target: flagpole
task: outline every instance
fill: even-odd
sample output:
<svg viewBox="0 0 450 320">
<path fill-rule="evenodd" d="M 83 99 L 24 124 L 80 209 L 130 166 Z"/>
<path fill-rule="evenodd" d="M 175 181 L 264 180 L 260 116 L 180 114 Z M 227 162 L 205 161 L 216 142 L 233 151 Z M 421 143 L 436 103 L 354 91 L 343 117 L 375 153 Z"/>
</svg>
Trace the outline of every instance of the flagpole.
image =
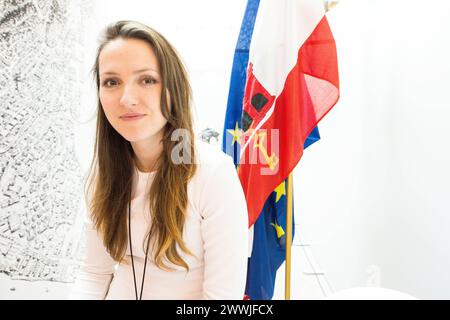
<svg viewBox="0 0 450 320">
<path fill-rule="evenodd" d="M 285 253 L 286 251 L 285 270 L 285 300 L 290 300 L 290 295 L 291 273 L 291 254 L 292 232 L 292 188 L 293 190 L 292 184 L 292 180 L 293 176 L 292 171 L 288 177 L 287 195 L 286 216 L 286 248 Z"/>
</svg>

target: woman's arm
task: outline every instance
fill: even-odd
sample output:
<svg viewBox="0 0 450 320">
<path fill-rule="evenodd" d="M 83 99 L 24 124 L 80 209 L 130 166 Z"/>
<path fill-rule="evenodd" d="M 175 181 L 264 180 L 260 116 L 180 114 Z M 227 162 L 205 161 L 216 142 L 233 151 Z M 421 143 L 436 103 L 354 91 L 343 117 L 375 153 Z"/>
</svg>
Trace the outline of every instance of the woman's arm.
<svg viewBox="0 0 450 320">
<path fill-rule="evenodd" d="M 204 245 L 205 268 L 203 289 L 204 293 L 203 299 L 226 299 L 243 300 L 246 282 L 248 251 L 248 217 L 245 197 L 232 160 L 228 156 L 224 156 L 224 160 L 211 171 L 202 194 L 202 203 L 201 214 L 203 218 L 201 228 Z"/>
<path fill-rule="evenodd" d="M 69 299 L 77 300 L 98 299 L 104 299 L 108 291 L 110 283 L 112 279 L 114 271 L 114 267 L 117 263 L 113 260 L 106 250 L 98 233 L 93 226 L 91 220 L 87 219 L 84 226 L 86 238 L 86 248 L 85 256 L 70 294 L 69 295 Z"/>
</svg>

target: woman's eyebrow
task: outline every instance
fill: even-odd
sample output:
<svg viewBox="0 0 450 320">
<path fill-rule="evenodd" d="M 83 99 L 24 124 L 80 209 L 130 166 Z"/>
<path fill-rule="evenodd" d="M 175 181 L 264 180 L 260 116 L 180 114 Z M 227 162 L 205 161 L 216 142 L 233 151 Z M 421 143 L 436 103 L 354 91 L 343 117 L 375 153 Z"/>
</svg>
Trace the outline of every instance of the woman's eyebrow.
<svg viewBox="0 0 450 320">
<path fill-rule="evenodd" d="M 133 74 L 135 74 L 147 71 L 153 71 L 159 74 L 160 73 L 156 70 L 152 68 L 143 68 L 145 69 L 141 69 L 133 71 Z M 107 71 L 105 72 L 104 72 L 100 75 L 117 75 L 119 74 L 113 71 Z"/>
</svg>

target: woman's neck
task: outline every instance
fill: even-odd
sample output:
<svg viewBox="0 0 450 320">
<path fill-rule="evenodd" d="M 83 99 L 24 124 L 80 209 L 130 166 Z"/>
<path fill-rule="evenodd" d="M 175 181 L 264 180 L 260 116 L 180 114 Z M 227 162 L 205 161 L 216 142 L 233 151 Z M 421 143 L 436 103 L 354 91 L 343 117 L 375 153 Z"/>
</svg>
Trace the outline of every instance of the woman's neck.
<svg viewBox="0 0 450 320">
<path fill-rule="evenodd" d="M 135 164 L 140 172 L 151 172 L 156 170 L 157 162 L 163 150 L 163 145 L 162 141 L 150 142 L 147 140 L 144 141 L 132 142 L 131 143 L 134 152 L 134 156 Z"/>
</svg>

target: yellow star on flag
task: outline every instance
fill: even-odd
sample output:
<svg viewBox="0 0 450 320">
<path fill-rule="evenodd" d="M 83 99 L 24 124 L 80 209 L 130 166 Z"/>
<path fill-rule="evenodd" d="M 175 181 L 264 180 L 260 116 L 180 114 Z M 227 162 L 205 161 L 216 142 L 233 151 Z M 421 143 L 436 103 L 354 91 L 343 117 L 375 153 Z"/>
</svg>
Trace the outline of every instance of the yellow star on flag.
<svg viewBox="0 0 450 320">
<path fill-rule="evenodd" d="M 282 227 L 279 225 L 275 223 L 271 223 L 271 225 L 275 228 L 277 235 L 278 238 L 281 238 L 284 234 L 285 236 L 285 233 Z"/>
<path fill-rule="evenodd" d="M 279 186 L 275 188 L 274 192 L 276 192 L 276 201 L 277 203 L 282 196 L 282 195 L 286 195 L 285 185 L 285 181 L 283 181 Z"/>
<path fill-rule="evenodd" d="M 238 142 L 239 145 L 241 143 L 241 139 L 242 131 L 239 127 L 238 122 L 236 122 L 235 129 L 227 129 L 227 132 L 231 134 L 233 137 L 233 139 L 231 145 L 234 145 L 235 142 Z"/>
</svg>

